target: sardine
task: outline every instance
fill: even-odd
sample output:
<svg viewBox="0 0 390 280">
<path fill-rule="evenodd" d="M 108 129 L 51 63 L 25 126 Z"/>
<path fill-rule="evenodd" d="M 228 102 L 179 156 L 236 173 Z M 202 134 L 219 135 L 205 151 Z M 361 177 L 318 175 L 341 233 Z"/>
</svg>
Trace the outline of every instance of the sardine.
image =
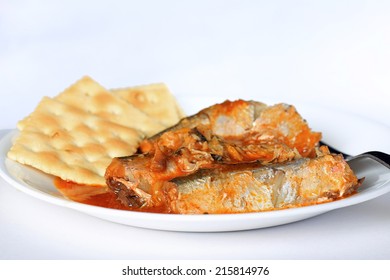
<svg viewBox="0 0 390 280">
<path fill-rule="evenodd" d="M 156 145 L 163 135 L 168 132 L 172 133 L 180 130 L 184 128 L 189 129 L 196 128 L 201 131 L 207 131 L 210 135 L 215 135 L 225 140 L 236 140 L 241 141 L 246 138 L 248 142 L 253 138 L 255 142 L 259 138 L 265 141 L 269 140 L 277 139 L 291 148 L 295 148 L 304 157 L 315 154 L 314 149 L 321 138 L 321 133 L 312 131 L 305 120 L 301 117 L 294 106 L 282 103 L 270 106 L 260 102 L 239 100 L 233 101 L 226 100 L 225 102 L 213 105 L 202 110 L 196 114 L 183 119 L 177 124 L 141 142 L 139 149 L 141 153 L 153 153 Z"/>
<path fill-rule="evenodd" d="M 275 210 L 316 204 L 333 201 L 353 194 L 361 183 L 341 156 L 328 154 L 313 159 L 303 158 L 283 164 L 278 164 L 266 166 L 256 163 L 236 166 L 226 165 L 212 169 L 201 170 L 194 174 L 183 178 L 177 178 L 165 184 L 164 191 L 167 195 L 166 202 L 169 206 L 171 213 L 192 214 L 242 213 Z"/>
</svg>

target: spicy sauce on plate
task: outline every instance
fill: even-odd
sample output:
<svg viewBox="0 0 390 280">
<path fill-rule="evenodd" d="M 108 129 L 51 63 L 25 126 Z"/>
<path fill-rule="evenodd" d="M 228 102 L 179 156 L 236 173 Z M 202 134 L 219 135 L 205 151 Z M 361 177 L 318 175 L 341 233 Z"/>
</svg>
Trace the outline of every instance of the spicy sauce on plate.
<svg viewBox="0 0 390 280">
<path fill-rule="evenodd" d="M 124 205 L 116 198 L 115 194 L 110 191 L 107 186 L 91 185 L 86 185 L 80 184 L 70 181 L 63 180 L 57 177 L 54 181 L 54 186 L 60 191 L 62 195 L 71 200 L 77 202 L 90 205 L 113 209 L 128 210 L 141 212 L 164 213 L 169 213 L 168 209 L 162 206 L 160 207 L 149 207 L 139 208 L 135 209 Z"/>
</svg>

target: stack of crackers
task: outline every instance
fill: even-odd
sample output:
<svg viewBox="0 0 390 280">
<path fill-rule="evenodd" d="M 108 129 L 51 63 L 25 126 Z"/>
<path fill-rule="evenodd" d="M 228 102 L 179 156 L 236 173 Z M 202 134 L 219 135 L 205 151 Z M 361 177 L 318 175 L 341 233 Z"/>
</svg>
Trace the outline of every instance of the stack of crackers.
<svg viewBox="0 0 390 280">
<path fill-rule="evenodd" d="M 67 181 L 79 184 L 105 186 L 104 174 L 113 157 L 132 155 L 137 149 L 139 142 L 146 137 L 151 136 L 177 123 L 184 115 L 177 102 L 164 84 L 156 84 L 118 89 L 108 90 L 89 77 L 84 77 L 53 98 L 44 97 L 32 113 L 24 119 L 18 123 L 19 134 L 16 138 L 8 154 L 9 158 L 23 164 L 31 166 Z"/>
</svg>

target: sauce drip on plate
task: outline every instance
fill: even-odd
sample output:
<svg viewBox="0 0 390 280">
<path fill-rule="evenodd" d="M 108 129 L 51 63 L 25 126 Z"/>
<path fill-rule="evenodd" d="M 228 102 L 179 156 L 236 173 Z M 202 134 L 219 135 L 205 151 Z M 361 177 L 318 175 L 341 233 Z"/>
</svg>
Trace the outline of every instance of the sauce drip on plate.
<svg viewBox="0 0 390 280">
<path fill-rule="evenodd" d="M 141 212 L 164 213 L 170 212 L 164 207 L 147 207 L 135 209 L 124 205 L 116 198 L 115 194 L 110 191 L 107 186 L 89 185 L 85 185 L 74 183 L 76 182 L 62 180 L 62 179 L 57 177 L 54 181 L 55 187 L 60 191 L 62 195 L 71 200 L 77 202 L 90 205 L 98 206 L 106 208 L 136 211 Z"/>
</svg>

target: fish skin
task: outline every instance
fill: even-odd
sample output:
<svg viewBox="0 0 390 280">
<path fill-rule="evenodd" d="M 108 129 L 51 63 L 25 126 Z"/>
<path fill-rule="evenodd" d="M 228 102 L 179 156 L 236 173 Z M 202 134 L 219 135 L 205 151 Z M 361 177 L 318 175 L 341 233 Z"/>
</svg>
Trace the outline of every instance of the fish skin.
<svg viewBox="0 0 390 280">
<path fill-rule="evenodd" d="M 239 100 L 235 101 L 227 101 L 209 107 L 190 117 L 184 119 L 174 126 L 142 142 L 139 148 L 139 153 L 128 157 L 114 158 L 112 162 L 108 167 L 105 175 L 107 184 L 111 190 L 115 192 L 122 203 L 136 207 L 152 206 L 161 202 L 159 193 L 162 183 L 178 177 L 183 177 L 195 173 L 198 169 L 212 168 L 221 164 L 234 164 L 258 161 L 263 164 L 279 163 L 292 160 L 300 157 L 315 156 L 315 149 L 321 137 L 321 133 L 311 131 L 306 122 L 291 105 L 281 104 L 269 106 L 259 102 Z"/>
<path fill-rule="evenodd" d="M 350 195 L 356 191 L 360 183 L 341 155 L 333 155 L 329 154 L 313 158 L 302 158 L 288 163 L 265 166 L 255 163 L 233 167 L 224 165 L 220 168 L 202 170 L 192 175 L 182 178 L 178 178 L 166 183 L 165 188 L 170 195 L 166 200 L 169 205 L 171 213 L 184 214 L 212 214 L 257 212 L 283 209 L 295 207 L 313 205 L 336 200 Z"/>
</svg>

